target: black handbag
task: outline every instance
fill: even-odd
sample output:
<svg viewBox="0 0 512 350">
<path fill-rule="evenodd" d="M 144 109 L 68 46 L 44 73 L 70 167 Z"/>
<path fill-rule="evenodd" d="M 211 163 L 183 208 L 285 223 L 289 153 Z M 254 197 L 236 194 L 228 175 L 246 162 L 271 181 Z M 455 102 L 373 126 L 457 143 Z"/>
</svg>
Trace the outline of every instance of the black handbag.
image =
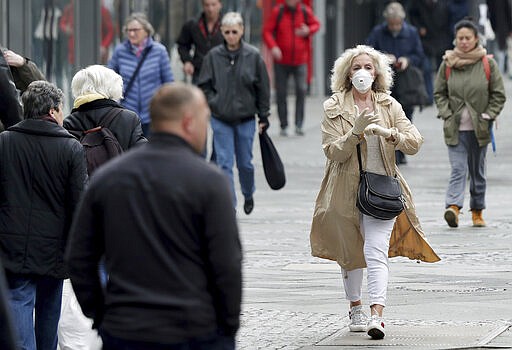
<svg viewBox="0 0 512 350">
<path fill-rule="evenodd" d="M 271 189 L 278 190 L 285 186 L 286 180 L 285 172 L 283 164 L 277 151 L 272 141 L 266 132 L 264 131 L 259 134 L 260 147 L 262 160 L 265 177 Z"/>
<path fill-rule="evenodd" d="M 403 71 L 397 71 L 395 75 L 395 79 L 392 92 L 392 96 L 398 100 L 402 106 L 424 106 L 428 104 L 428 97 L 423 76 L 423 72 L 417 67 L 411 65 Z"/>
<path fill-rule="evenodd" d="M 389 220 L 394 218 L 400 214 L 404 208 L 404 202 L 401 187 L 399 181 L 394 177 L 372 173 L 362 170 L 362 166 L 360 146 L 358 143 L 357 148 L 357 153 L 360 172 L 360 181 L 358 189 L 356 205 L 363 214 L 368 215 L 381 220 Z"/>
</svg>

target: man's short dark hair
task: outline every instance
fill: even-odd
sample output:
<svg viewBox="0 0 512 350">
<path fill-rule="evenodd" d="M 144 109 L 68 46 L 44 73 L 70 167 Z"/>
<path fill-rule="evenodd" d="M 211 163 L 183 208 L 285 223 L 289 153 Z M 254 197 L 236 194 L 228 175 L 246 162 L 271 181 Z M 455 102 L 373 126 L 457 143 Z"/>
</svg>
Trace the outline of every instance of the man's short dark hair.
<svg viewBox="0 0 512 350">
<path fill-rule="evenodd" d="M 54 109 L 59 112 L 59 105 L 63 102 L 64 96 L 62 91 L 53 84 L 47 81 L 39 80 L 40 81 L 35 81 L 29 84 L 26 91 L 22 95 L 23 110 L 24 118 L 27 119 L 37 119 L 49 114 L 50 109 Z"/>
<path fill-rule="evenodd" d="M 165 83 L 155 94 L 150 103 L 150 114 L 152 122 L 176 121 L 182 118 L 183 112 L 183 107 L 189 105 L 193 102 L 197 95 L 195 92 L 198 88 L 181 82 Z"/>
</svg>

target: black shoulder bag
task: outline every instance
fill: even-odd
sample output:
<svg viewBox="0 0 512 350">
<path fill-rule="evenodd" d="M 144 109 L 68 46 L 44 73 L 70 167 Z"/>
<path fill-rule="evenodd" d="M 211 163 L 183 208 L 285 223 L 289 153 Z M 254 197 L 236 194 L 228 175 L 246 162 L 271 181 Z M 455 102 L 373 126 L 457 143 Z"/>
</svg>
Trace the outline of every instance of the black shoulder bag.
<svg viewBox="0 0 512 350">
<path fill-rule="evenodd" d="M 400 214 L 403 210 L 404 206 L 401 187 L 399 181 L 394 177 L 368 172 L 363 170 L 361 156 L 360 146 L 358 143 L 357 148 L 357 153 L 360 172 L 360 181 L 358 189 L 356 205 L 363 214 L 368 215 L 381 220 L 389 220 L 394 218 Z"/>
<path fill-rule="evenodd" d="M 128 93 L 131 89 L 134 83 L 134 81 L 138 74 L 143 63 L 152 47 L 153 46 L 148 46 L 150 47 L 145 48 L 141 58 L 138 64 L 125 89 L 123 93 L 123 98 L 125 98 Z"/>
</svg>

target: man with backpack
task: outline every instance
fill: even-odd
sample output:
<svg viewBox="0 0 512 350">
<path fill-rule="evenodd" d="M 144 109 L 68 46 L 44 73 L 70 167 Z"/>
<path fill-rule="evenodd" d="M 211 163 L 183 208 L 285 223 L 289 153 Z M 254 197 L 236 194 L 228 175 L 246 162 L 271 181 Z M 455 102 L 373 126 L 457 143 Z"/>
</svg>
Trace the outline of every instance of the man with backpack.
<svg viewBox="0 0 512 350">
<path fill-rule="evenodd" d="M 121 106 L 118 102 L 122 96 L 123 82 L 121 76 L 112 70 L 100 65 L 92 65 L 76 73 L 71 84 L 72 92 L 75 100 L 71 114 L 64 121 L 64 128 L 80 140 L 85 149 L 88 166 L 89 176 L 99 166 L 115 156 L 138 144 L 147 142 L 142 132 L 141 123 L 136 113 Z"/>
<path fill-rule="evenodd" d="M 311 54 L 310 41 L 313 34 L 319 30 L 320 22 L 314 15 L 312 9 L 298 0 L 285 0 L 284 4 L 277 5 L 273 9 L 269 19 L 265 22 L 263 30 L 263 39 L 266 45 L 270 49 L 274 62 L 274 74 L 278 113 L 281 129 L 281 136 L 287 136 L 288 121 L 287 96 L 288 78 L 292 74 L 295 85 L 295 133 L 300 136 L 304 135 L 303 128 L 305 101 L 307 86 L 307 71 L 308 61 Z"/>
</svg>

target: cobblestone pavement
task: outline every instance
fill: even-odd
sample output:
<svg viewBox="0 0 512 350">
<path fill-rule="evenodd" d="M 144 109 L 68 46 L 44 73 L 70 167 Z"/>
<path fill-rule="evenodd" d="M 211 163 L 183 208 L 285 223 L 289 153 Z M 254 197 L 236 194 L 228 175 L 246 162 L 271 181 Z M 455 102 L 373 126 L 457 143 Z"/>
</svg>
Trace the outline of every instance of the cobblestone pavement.
<svg viewBox="0 0 512 350">
<path fill-rule="evenodd" d="M 442 138 L 442 123 L 437 119 L 434 106 L 416 112 L 413 120 L 425 138 L 422 150 L 401 169 L 412 190 L 420 220 L 430 243 L 442 258 L 441 262 L 434 264 L 419 263 L 403 258 L 391 258 L 388 303 L 385 314 L 388 327 L 387 342 L 371 343 L 365 336 L 357 338 L 346 332 L 348 304 L 345 300 L 338 266 L 334 263 L 310 257 L 309 232 L 314 203 L 323 174 L 325 159 L 321 147 L 320 121 L 322 117 L 322 98 L 309 98 L 306 105 L 306 136 L 279 137 L 277 116 L 272 115 L 270 134 L 280 153 L 287 171 L 287 185 L 281 191 L 271 191 L 264 181 L 257 140 L 254 149 L 257 184 L 254 212 L 248 217 L 239 209 L 239 222 L 244 250 L 244 298 L 241 328 L 237 337 L 238 349 L 338 349 L 361 348 L 442 349 L 472 346 L 512 347 L 511 325 L 512 321 L 512 208 L 512 142 L 508 102 L 501 116 L 496 136 L 498 144 L 498 154 L 488 153 L 488 176 L 487 209 L 483 212 L 488 225 L 479 229 L 471 227 L 471 215 L 465 208 L 458 229 L 448 228 L 443 220 L 444 196 L 449 174 L 446 148 Z M 506 81 L 507 91 L 512 91 L 512 82 Z M 363 301 L 367 300 L 365 289 Z"/>
</svg>

